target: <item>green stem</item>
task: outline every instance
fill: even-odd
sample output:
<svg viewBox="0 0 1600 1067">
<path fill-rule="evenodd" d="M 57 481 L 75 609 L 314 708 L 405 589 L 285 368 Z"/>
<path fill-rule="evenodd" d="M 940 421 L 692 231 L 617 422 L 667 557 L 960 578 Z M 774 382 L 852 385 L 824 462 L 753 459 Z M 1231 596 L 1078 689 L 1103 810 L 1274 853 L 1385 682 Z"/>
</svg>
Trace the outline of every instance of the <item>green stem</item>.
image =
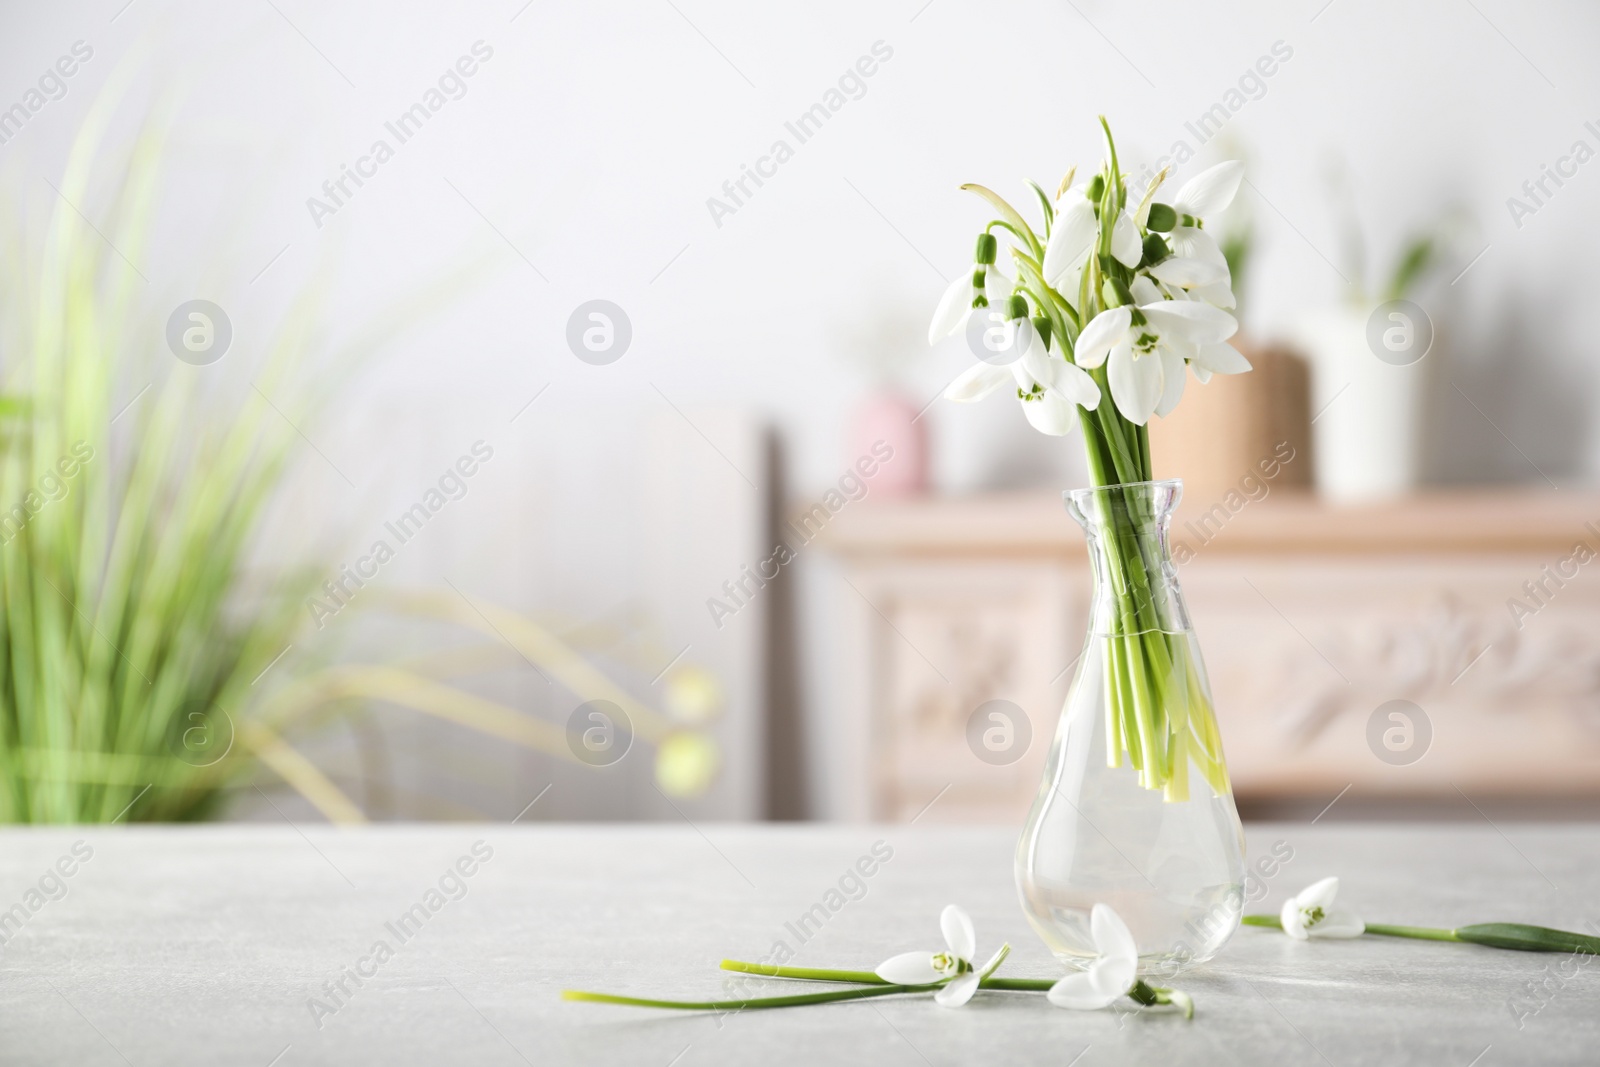
<svg viewBox="0 0 1600 1067">
<path fill-rule="evenodd" d="M 1552 928 L 1518 923 L 1495 923 L 1473 924 L 1452 929 L 1375 923 L 1366 923 L 1365 933 L 1381 936 L 1463 943 L 1516 951 L 1563 952 L 1586 955 L 1600 955 L 1600 937 Z M 1246 925 L 1281 929 L 1279 917 L 1271 915 L 1247 915 L 1240 920 Z"/>
<path fill-rule="evenodd" d="M 857 983 L 871 985 L 888 985 L 882 978 L 869 971 L 796 967 L 760 964 L 734 960 L 722 960 L 721 969 L 772 977 L 817 981 Z M 980 981 L 980 988 L 987 989 L 1040 992 L 1049 990 L 1056 982 L 1049 979 L 1011 979 L 991 977 Z"/>
<path fill-rule="evenodd" d="M 864 988 L 837 990 L 777 997 L 698 1001 L 640 998 L 585 991 L 564 990 L 561 995 L 563 1000 L 682 1010 L 713 1011 L 730 1011 L 797 1006 L 933 990 L 938 986 L 913 986 L 884 984 Z"/>
<path fill-rule="evenodd" d="M 1440 941 L 1463 941 L 1454 930 L 1439 928 L 1371 923 L 1366 923 L 1365 933 L 1383 936 Z M 1244 915 L 1240 921 L 1244 925 L 1281 929 L 1281 918 L 1276 915 L 1258 915 Z"/>
<path fill-rule="evenodd" d="M 764 976 L 816 981 L 839 982 L 879 985 L 889 984 L 872 971 L 795 967 L 754 963 L 724 958 L 720 965 L 721 969 Z"/>
<path fill-rule="evenodd" d="M 1365 927 L 1365 933 L 1383 936 L 1440 941 L 1463 941 L 1454 930 L 1438 928 L 1369 923 Z"/>
</svg>

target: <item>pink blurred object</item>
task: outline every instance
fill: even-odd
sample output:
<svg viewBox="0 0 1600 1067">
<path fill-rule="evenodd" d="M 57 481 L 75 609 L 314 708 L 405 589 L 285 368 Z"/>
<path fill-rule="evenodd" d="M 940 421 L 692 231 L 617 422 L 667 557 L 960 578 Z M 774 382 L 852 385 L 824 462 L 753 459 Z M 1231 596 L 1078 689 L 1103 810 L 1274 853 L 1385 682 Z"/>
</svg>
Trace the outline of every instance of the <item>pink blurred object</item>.
<svg viewBox="0 0 1600 1067">
<path fill-rule="evenodd" d="M 866 480 L 873 495 L 889 498 L 917 495 L 926 492 L 928 476 L 928 438 L 916 405 L 902 394 L 886 389 L 870 395 L 853 416 L 849 443 L 851 464 L 861 457 L 872 457 L 880 460 L 876 471 Z M 884 460 L 885 445 L 890 457 Z"/>
</svg>

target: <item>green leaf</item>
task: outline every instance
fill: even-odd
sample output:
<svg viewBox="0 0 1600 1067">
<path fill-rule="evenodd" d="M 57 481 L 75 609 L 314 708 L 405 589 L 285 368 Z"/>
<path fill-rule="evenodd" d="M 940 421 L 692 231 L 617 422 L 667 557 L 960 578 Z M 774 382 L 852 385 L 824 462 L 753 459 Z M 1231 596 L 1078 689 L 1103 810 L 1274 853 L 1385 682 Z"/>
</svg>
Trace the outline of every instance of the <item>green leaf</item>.
<svg viewBox="0 0 1600 1067">
<path fill-rule="evenodd" d="M 1028 183 L 1034 192 L 1041 206 L 1045 223 L 1045 235 L 1047 240 L 1053 224 L 1054 214 L 1052 202 L 1043 189 L 1035 182 L 1030 179 Z"/>
<path fill-rule="evenodd" d="M 1459 940 L 1496 948 L 1526 951 L 1567 952 L 1600 955 L 1600 937 L 1533 925 L 1513 923 L 1484 923 L 1455 928 L 1454 933 Z"/>
<path fill-rule="evenodd" d="M 1428 236 L 1422 236 L 1413 239 L 1407 246 L 1386 292 L 1386 300 L 1396 300 L 1405 296 L 1412 286 L 1430 265 L 1434 257 L 1434 246 L 1432 238 Z"/>
<path fill-rule="evenodd" d="M 1042 255 L 1042 245 L 1026 221 L 1003 197 L 984 186 L 972 183 L 961 185 L 962 190 L 972 192 L 988 201 L 1000 215 L 1002 219 L 1014 233 L 1028 242 L 1035 255 Z"/>
</svg>

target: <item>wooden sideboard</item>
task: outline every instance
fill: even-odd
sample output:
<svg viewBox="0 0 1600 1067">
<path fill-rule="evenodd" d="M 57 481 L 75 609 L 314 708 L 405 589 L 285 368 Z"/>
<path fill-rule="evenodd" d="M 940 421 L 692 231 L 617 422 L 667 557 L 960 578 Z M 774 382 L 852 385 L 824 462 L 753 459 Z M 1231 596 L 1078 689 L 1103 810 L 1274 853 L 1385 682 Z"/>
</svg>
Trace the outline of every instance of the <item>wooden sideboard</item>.
<svg viewBox="0 0 1600 1067">
<path fill-rule="evenodd" d="M 1600 799 L 1600 495 L 1504 490 L 1427 494 L 1380 505 L 1334 508 L 1299 490 L 1271 490 L 1257 501 L 1240 494 L 1181 506 L 1173 524 L 1174 555 L 1208 668 L 1235 788 L 1242 803 L 1363 797 Z M 863 502 L 839 512 L 824 538 L 843 565 L 840 634 L 845 662 L 842 750 L 826 755 L 848 771 L 846 815 L 909 820 L 937 796 L 929 820 L 1018 819 L 1031 801 L 1083 638 L 1090 579 L 1082 537 L 1055 492 Z M 1015 762 L 996 766 L 977 757 L 966 739 L 973 710 L 990 700 L 1009 700 L 1027 715 L 1033 739 Z"/>
</svg>

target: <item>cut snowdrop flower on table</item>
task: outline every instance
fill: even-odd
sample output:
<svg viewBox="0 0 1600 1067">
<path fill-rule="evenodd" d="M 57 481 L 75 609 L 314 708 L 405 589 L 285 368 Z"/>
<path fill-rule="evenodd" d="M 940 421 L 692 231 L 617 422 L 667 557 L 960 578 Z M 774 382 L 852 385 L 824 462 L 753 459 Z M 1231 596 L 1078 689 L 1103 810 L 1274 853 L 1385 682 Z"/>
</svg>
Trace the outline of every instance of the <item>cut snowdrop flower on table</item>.
<svg viewBox="0 0 1600 1067">
<path fill-rule="evenodd" d="M 1600 936 L 1522 923 L 1493 922 L 1446 928 L 1364 922 L 1349 911 L 1333 908 L 1340 882 L 1334 876 L 1318 881 L 1290 899 L 1277 915 L 1247 915 L 1242 918 L 1243 925 L 1280 929 L 1300 941 L 1316 938 L 1355 938 L 1365 935 L 1443 942 L 1465 943 L 1500 949 L 1539 952 L 1580 953 L 1587 956 L 1600 955 Z"/>
<path fill-rule="evenodd" d="M 1011 950 L 1007 942 L 980 969 L 971 962 L 977 943 L 970 915 L 952 904 L 941 911 L 940 922 L 946 950 L 905 952 L 884 961 L 873 971 L 804 967 L 723 959 L 721 969 L 756 976 L 843 985 L 851 987 L 778 996 L 714 1000 L 659 999 L 577 990 L 563 990 L 562 999 L 615 1005 L 697 1011 L 739 1011 L 821 1004 L 897 995 L 934 993 L 935 1003 L 951 1009 L 967 1004 L 978 990 L 1049 994 L 1052 1002 L 1062 1003 L 1053 992 L 1071 979 L 1000 978 L 994 975 Z M 1142 1005 L 1172 1004 L 1182 1007 L 1186 1017 L 1193 1018 L 1193 1001 L 1180 991 L 1152 987 L 1136 977 L 1137 960 L 1131 936 L 1107 905 L 1096 908 L 1097 931 L 1114 921 L 1126 942 L 1105 942 L 1114 948 L 1114 961 L 1098 969 L 1100 983 L 1119 990 L 1104 1000 L 1070 1006 L 1102 1007 L 1124 994 Z"/>
<path fill-rule="evenodd" d="M 1047 993 L 1048 1000 L 1056 1006 L 1081 1010 L 1098 1010 L 1109 1006 L 1125 995 L 1144 1005 L 1173 1004 L 1181 1008 L 1186 1017 L 1192 1017 L 1194 1009 L 1192 999 L 1181 991 L 1148 986 L 1137 977 L 1138 953 L 1136 943 L 1129 929 L 1111 906 L 1098 902 L 1091 910 L 1090 933 L 1098 955 L 1086 970 L 1068 975 L 1055 983 Z"/>
<path fill-rule="evenodd" d="M 969 1001 L 983 980 L 991 976 L 1010 951 L 1010 945 L 1005 943 L 981 969 L 975 969 L 971 961 L 976 951 L 975 931 L 969 915 L 956 905 L 947 905 L 940 915 L 940 925 L 948 950 L 934 953 L 916 951 L 899 954 L 881 963 L 875 970 L 878 977 L 893 985 L 918 986 L 946 982 L 935 996 L 935 1001 L 942 1007 L 961 1007 Z"/>
<path fill-rule="evenodd" d="M 1366 928 L 1362 920 L 1351 911 L 1333 907 L 1339 886 L 1338 877 L 1328 877 L 1315 882 L 1287 901 L 1281 910 L 1279 918 L 1283 930 L 1295 939 L 1304 941 L 1310 938 L 1354 938 L 1364 933 Z"/>
</svg>

